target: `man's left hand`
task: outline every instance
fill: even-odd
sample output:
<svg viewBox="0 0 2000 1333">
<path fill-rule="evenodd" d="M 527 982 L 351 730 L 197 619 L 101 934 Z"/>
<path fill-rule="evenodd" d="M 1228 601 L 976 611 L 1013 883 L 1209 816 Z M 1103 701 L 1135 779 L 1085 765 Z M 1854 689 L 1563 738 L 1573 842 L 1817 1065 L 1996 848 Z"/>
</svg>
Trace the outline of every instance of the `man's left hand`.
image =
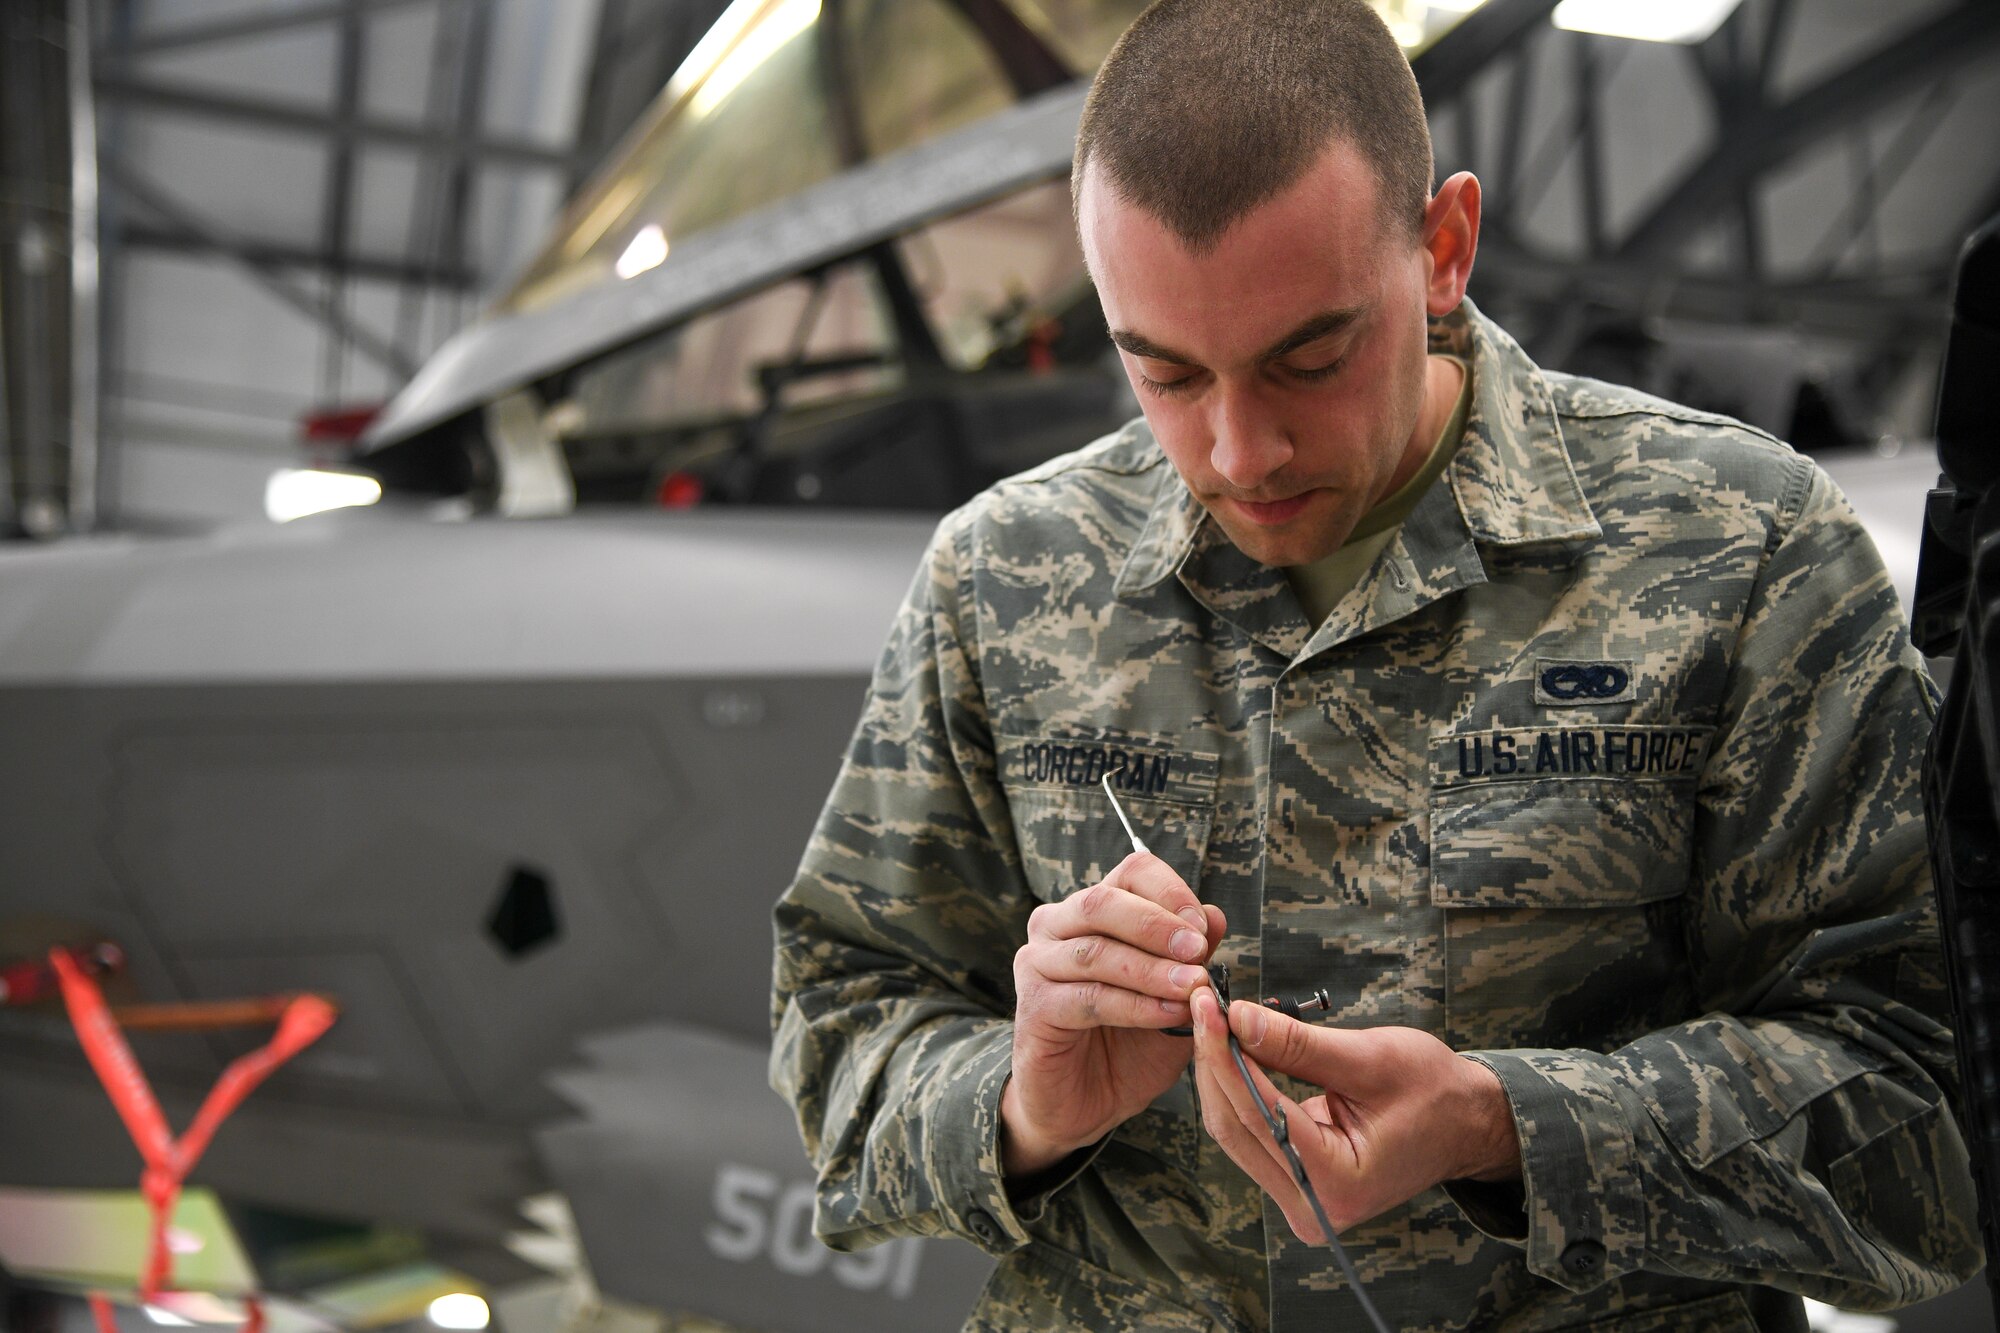
<svg viewBox="0 0 2000 1333">
<path fill-rule="evenodd" d="M 1412 1028 L 1342 1029 L 1309 1025 L 1248 1001 L 1231 1004 L 1226 1025 L 1212 990 L 1201 986 L 1192 997 L 1197 1082 L 1206 1128 L 1233 1160 L 1279 1203 L 1298 1238 L 1317 1245 L 1324 1238 L 1281 1150 L 1252 1100 L 1226 1044 L 1232 1027 L 1264 1103 L 1287 1118 L 1290 1138 L 1337 1233 L 1345 1231 L 1448 1179 L 1500 1181 L 1519 1177 L 1520 1163 L 1513 1116 L 1498 1077 L 1484 1065 L 1461 1057 L 1432 1035 Z M 1281 1095 L 1263 1071 L 1268 1067 L 1325 1089 L 1322 1094 L 1297 1103 Z"/>
</svg>

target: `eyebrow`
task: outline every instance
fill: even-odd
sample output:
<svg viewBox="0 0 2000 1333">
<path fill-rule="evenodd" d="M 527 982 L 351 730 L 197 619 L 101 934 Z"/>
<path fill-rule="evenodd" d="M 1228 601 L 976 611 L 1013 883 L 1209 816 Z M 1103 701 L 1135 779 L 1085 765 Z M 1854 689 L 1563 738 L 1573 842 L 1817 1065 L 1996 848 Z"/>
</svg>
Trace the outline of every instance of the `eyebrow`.
<svg viewBox="0 0 2000 1333">
<path fill-rule="evenodd" d="M 1256 359 L 1262 361 L 1274 360 L 1345 329 L 1357 321 L 1364 312 L 1360 306 L 1323 312 L 1308 319 L 1261 352 Z M 1131 355 L 1188 366 L 1200 364 L 1191 356 L 1159 344 L 1141 334 L 1116 328 L 1108 333 L 1112 342 Z"/>
</svg>

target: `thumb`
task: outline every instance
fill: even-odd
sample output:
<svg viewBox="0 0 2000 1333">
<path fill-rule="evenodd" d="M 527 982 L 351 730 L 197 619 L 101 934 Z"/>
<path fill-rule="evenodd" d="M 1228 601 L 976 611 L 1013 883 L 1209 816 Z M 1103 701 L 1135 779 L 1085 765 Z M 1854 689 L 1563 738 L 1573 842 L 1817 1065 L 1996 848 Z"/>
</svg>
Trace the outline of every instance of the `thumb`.
<svg viewBox="0 0 2000 1333">
<path fill-rule="evenodd" d="M 1229 1014 L 1231 1027 L 1245 1051 L 1253 1055 L 1263 1068 L 1288 1074 L 1324 1088 L 1332 1085 L 1341 1066 L 1338 1030 L 1307 1024 L 1260 1004 L 1245 1002 L 1230 1005 Z"/>
</svg>

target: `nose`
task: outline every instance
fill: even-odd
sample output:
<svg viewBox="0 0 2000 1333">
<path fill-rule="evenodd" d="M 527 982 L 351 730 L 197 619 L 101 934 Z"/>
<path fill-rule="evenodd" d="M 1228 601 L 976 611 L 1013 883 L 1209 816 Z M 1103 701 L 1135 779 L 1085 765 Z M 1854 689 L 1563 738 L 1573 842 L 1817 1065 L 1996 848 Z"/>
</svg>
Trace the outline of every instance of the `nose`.
<svg viewBox="0 0 2000 1333">
<path fill-rule="evenodd" d="M 1224 384 L 1215 396 L 1211 420 L 1211 467 L 1232 487 L 1245 492 L 1254 491 L 1290 461 L 1294 451 L 1280 420 L 1261 403 L 1253 388 Z"/>
</svg>

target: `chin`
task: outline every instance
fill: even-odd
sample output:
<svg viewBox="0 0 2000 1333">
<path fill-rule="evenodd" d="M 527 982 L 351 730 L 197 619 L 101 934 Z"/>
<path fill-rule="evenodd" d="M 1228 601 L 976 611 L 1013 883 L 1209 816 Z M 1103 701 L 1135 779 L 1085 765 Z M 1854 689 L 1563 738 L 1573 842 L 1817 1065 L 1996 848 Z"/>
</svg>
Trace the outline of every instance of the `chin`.
<svg viewBox="0 0 2000 1333">
<path fill-rule="evenodd" d="M 1323 538 L 1316 540 L 1306 533 L 1253 529 L 1244 531 L 1233 525 L 1222 525 L 1225 534 L 1238 549 L 1255 561 L 1271 567 L 1283 567 L 1310 563 L 1338 548 L 1339 542 L 1327 543 Z"/>
</svg>

